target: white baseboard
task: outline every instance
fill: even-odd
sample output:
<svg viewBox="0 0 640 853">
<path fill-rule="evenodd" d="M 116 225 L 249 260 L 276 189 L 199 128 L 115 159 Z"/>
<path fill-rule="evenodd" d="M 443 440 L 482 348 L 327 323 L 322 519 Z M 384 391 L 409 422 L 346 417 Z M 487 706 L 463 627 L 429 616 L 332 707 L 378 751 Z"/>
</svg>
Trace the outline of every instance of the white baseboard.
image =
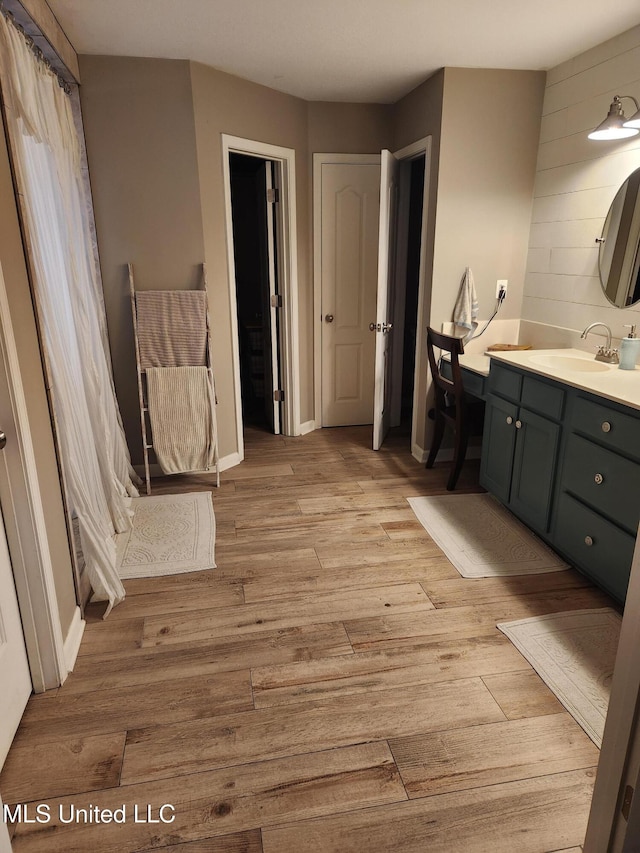
<svg viewBox="0 0 640 853">
<path fill-rule="evenodd" d="M 310 420 L 300 424 L 300 435 L 305 435 L 317 429 L 316 420 Z"/>
<path fill-rule="evenodd" d="M 229 469 L 238 465 L 242 462 L 244 457 L 238 451 L 221 458 L 219 461 L 219 470 L 224 471 Z"/>
<path fill-rule="evenodd" d="M 81 642 L 86 624 L 84 619 L 82 619 L 80 608 L 76 607 L 63 647 L 66 667 L 69 672 L 73 671 L 78 654 Z"/>
<path fill-rule="evenodd" d="M 416 460 L 422 464 L 426 463 L 428 455 L 428 451 L 416 444 L 412 444 L 411 449 L 411 454 Z"/>
<path fill-rule="evenodd" d="M 224 456 L 219 461 L 219 469 L 221 472 L 240 464 L 243 460 L 243 456 L 237 452 Z M 152 462 L 149 466 L 150 478 L 159 477 L 164 475 L 160 465 Z M 144 480 L 145 476 L 145 472 L 144 465 L 135 465 L 134 469 L 139 476 Z M 215 469 L 211 469 L 208 473 L 215 474 Z"/>
<path fill-rule="evenodd" d="M 12 846 L 7 824 L 4 820 L 0 820 L 0 853 L 12 853 Z M 3 802 L 0 796 L 0 814 L 3 809 Z"/>
</svg>

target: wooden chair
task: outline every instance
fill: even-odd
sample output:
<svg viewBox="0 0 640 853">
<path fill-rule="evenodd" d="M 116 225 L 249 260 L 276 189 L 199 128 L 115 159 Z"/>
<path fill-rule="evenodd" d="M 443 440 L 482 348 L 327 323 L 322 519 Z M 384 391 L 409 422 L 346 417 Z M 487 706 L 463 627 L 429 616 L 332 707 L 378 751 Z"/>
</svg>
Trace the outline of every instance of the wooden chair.
<svg viewBox="0 0 640 853">
<path fill-rule="evenodd" d="M 450 425 L 454 432 L 454 453 L 452 466 L 447 485 L 447 490 L 454 490 L 465 458 L 469 434 L 469 422 L 466 398 L 458 356 L 464 353 L 464 346 L 461 338 L 441 334 L 429 327 L 427 331 L 427 349 L 429 364 L 434 383 L 435 405 L 433 410 L 434 420 L 434 432 L 426 468 L 432 468 L 441 444 L 446 424 Z M 451 379 L 442 375 L 440 368 L 440 360 L 434 355 L 434 347 L 450 354 Z"/>
</svg>

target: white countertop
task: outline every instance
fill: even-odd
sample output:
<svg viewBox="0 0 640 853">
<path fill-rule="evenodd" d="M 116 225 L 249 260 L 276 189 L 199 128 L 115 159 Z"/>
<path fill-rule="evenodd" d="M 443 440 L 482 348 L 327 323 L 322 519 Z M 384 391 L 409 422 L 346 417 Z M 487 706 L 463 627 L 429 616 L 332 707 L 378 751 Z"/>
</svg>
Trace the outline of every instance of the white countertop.
<svg viewBox="0 0 640 853">
<path fill-rule="evenodd" d="M 488 376 L 490 371 L 490 357 L 485 354 L 463 354 L 459 356 L 459 362 L 461 367 L 467 369 L 484 376 Z"/>
<path fill-rule="evenodd" d="M 490 352 L 491 358 L 575 387 L 624 405 L 640 410 L 640 367 L 633 370 L 621 370 L 618 366 L 595 361 L 595 356 L 579 349 L 562 349 L 534 350 L 499 352 Z M 581 369 L 577 360 L 589 363 L 589 367 L 585 370 Z M 465 358 L 475 359 L 479 356 L 460 356 L 461 366 Z M 471 365 L 463 364 L 470 369 L 475 370 Z"/>
</svg>

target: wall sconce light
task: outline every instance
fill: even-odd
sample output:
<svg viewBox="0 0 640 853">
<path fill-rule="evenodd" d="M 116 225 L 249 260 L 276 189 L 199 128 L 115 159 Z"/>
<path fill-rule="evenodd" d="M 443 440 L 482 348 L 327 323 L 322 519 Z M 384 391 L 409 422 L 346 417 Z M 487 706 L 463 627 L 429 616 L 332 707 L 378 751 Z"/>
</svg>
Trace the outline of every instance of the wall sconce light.
<svg viewBox="0 0 640 853">
<path fill-rule="evenodd" d="M 615 95 L 611 104 L 608 114 L 604 121 L 588 134 L 588 139 L 601 140 L 614 140 L 634 136 L 640 132 L 640 106 L 634 96 L 619 96 Z M 631 99 L 635 105 L 636 111 L 628 120 L 624 114 L 621 103 L 622 98 Z"/>
</svg>

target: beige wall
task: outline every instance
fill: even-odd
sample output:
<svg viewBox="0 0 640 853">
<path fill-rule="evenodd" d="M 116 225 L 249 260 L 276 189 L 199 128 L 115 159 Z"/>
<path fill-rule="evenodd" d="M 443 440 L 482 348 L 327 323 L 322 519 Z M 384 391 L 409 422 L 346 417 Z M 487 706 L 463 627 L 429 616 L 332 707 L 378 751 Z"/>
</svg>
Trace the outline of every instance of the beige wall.
<svg viewBox="0 0 640 853">
<path fill-rule="evenodd" d="M 580 345 L 579 332 L 592 322 L 607 322 L 617 339 L 628 333 L 624 323 L 640 322 L 640 307 L 621 309 L 610 305 L 601 291 L 598 274 L 598 249 L 594 239 L 599 236 L 610 204 L 618 188 L 633 170 L 640 166 L 640 135 L 624 140 L 606 142 L 589 140 L 586 135 L 604 119 L 614 94 L 630 94 L 640 100 L 640 27 L 636 27 L 549 71 L 545 91 L 522 317 L 522 334 L 527 340 L 549 345 Z M 631 101 L 622 101 L 627 115 L 634 111 Z M 587 344 L 590 350 L 599 339 L 590 336 Z"/>
<path fill-rule="evenodd" d="M 439 287 L 432 283 L 435 231 L 437 216 L 437 201 L 443 105 L 444 69 L 431 77 L 394 105 L 393 111 L 394 151 L 398 151 L 427 136 L 431 140 L 427 175 L 429 182 L 426 231 L 424 282 L 422 286 L 422 315 L 424 328 L 417 330 L 416 374 L 418 381 L 416 422 L 414 454 L 420 455 L 428 445 L 429 431 L 427 391 L 428 365 L 426 349 L 426 327 L 430 323 L 431 313 L 432 287 Z"/>
<path fill-rule="evenodd" d="M 0 132 L 0 260 L 7 290 L 20 365 L 21 379 L 23 383 L 45 517 L 45 521 L 54 575 L 55 589 L 63 635 L 66 638 L 76 607 L 76 599 L 56 456 L 54 448 L 38 339 L 12 182 L 5 134 Z M 18 547 L 11 530 L 7 524 L 10 546 Z"/>
<path fill-rule="evenodd" d="M 209 276 L 209 290 L 213 332 L 213 354 L 219 403 L 218 410 L 221 457 L 236 452 L 235 400 L 231 356 L 231 330 L 222 163 L 221 133 L 295 150 L 297 222 L 299 324 L 300 334 L 300 395 L 301 419 L 303 423 L 313 417 L 313 343 L 312 314 L 313 298 L 310 273 L 309 174 L 307 150 L 307 105 L 305 101 L 215 70 L 202 64 L 191 63 L 191 75 L 205 252 Z"/>
<path fill-rule="evenodd" d="M 82 78 L 81 97 L 90 172 L 115 382 L 126 432 L 134 464 L 142 461 L 139 409 L 132 324 L 126 263 L 132 261 L 138 289 L 178 289 L 198 287 L 201 264 L 205 257 L 189 63 L 180 61 L 91 56 L 80 57 Z"/>
<path fill-rule="evenodd" d="M 376 154 L 392 145 L 392 106 L 381 104 L 369 104 L 308 102 L 308 129 L 309 153 L 363 153 Z"/>
<path fill-rule="evenodd" d="M 508 279 L 508 295 L 500 316 L 504 318 L 520 317 L 543 91 L 545 75 L 539 72 L 446 68 L 445 73 L 434 261 L 434 284 L 431 314 L 433 323 L 450 322 L 462 275 L 467 265 L 472 268 L 477 290 L 481 317 L 488 318 L 494 308 L 497 279 Z"/>
</svg>

